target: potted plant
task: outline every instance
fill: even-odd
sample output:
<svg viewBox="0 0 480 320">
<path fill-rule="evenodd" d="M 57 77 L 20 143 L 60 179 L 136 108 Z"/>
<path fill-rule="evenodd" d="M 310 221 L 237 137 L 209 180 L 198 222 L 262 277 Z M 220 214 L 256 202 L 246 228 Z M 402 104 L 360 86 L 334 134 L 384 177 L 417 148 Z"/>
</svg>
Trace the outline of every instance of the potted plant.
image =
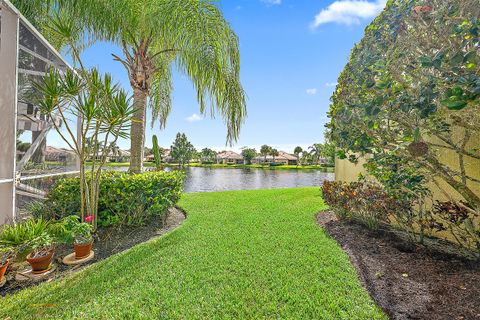
<svg viewBox="0 0 480 320">
<path fill-rule="evenodd" d="M 55 250 L 54 249 L 54 240 L 47 232 L 43 232 L 39 237 L 35 238 L 28 243 L 28 246 L 31 251 L 26 258 L 27 262 L 31 265 L 33 273 L 40 273 L 44 272 L 48 270 L 51 264 Z"/>
<path fill-rule="evenodd" d="M 88 256 L 92 250 L 93 244 L 93 239 L 92 235 L 93 227 L 91 224 L 86 222 L 82 223 L 78 222 L 72 229 L 73 242 L 75 253 L 75 259 L 82 259 Z"/>
<path fill-rule="evenodd" d="M 4 248 L 0 248 L 0 283 L 4 277 L 10 261 L 14 256 L 14 251 L 10 248 L 6 247 Z"/>
<path fill-rule="evenodd" d="M 85 222 L 80 222 L 80 218 L 75 215 L 64 218 L 67 242 L 73 243 L 74 248 L 75 252 L 75 259 L 82 259 L 87 257 L 90 253 L 92 249 L 93 245 L 93 235 L 92 237 L 93 227 L 91 223 L 89 223 L 93 220 L 93 216 L 90 215 L 85 217 Z"/>
</svg>

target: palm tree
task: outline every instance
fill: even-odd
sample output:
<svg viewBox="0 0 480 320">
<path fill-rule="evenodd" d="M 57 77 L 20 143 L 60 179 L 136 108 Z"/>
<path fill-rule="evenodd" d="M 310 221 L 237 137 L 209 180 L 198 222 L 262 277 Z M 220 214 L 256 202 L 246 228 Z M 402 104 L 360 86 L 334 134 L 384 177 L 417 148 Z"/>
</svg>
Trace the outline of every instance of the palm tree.
<svg viewBox="0 0 480 320">
<path fill-rule="evenodd" d="M 323 145 L 319 143 L 316 143 L 309 147 L 310 153 L 316 164 L 318 164 L 322 155 L 323 151 Z"/>
<path fill-rule="evenodd" d="M 218 112 L 225 120 L 227 127 L 227 142 L 237 141 L 241 125 L 246 115 L 245 95 L 240 80 L 240 60 L 238 39 L 218 7 L 210 0 L 152 0 L 148 1 L 128 0 L 49 0 L 51 10 L 46 10 L 42 1 L 32 0 L 44 14 L 53 15 L 51 21 L 43 25 L 48 39 L 59 46 L 67 44 L 74 61 L 80 62 L 80 52 L 84 45 L 84 39 L 111 41 L 119 45 L 123 51 L 123 56 L 112 56 L 124 66 L 128 74 L 133 94 L 136 111 L 131 128 L 131 157 L 130 172 L 141 172 L 143 165 L 147 106 L 152 108 L 152 124 L 158 120 L 163 128 L 171 110 L 172 74 L 172 67 L 174 63 L 178 70 L 190 78 L 196 90 L 201 114 Z"/>
<path fill-rule="evenodd" d="M 116 143 L 117 142 L 112 142 L 109 148 L 111 152 L 113 159 L 114 157 L 116 162 L 121 162 L 121 151 L 119 147 Z M 107 153 L 108 155 L 108 152 Z"/>
<path fill-rule="evenodd" d="M 297 159 L 297 167 L 298 165 L 299 163 L 300 165 L 300 155 L 303 151 L 303 149 L 299 146 L 298 146 L 294 149 L 294 153 Z"/>
<path fill-rule="evenodd" d="M 267 156 L 271 153 L 272 147 L 271 147 L 267 145 L 262 145 L 260 149 L 260 153 L 264 158 L 264 163 L 266 163 L 266 160 Z"/>
<path fill-rule="evenodd" d="M 277 149 L 272 148 L 270 151 L 270 155 L 272 155 L 273 161 L 273 163 L 275 163 L 275 159 L 278 155 L 279 157 L 279 153 Z"/>
</svg>

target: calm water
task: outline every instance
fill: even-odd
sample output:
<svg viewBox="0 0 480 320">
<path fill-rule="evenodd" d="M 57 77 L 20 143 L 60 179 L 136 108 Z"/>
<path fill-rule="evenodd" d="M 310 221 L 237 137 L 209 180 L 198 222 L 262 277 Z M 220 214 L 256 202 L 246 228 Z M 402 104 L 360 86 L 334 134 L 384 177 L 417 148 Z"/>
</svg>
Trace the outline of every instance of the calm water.
<svg viewBox="0 0 480 320">
<path fill-rule="evenodd" d="M 334 180 L 334 173 L 321 172 L 316 170 L 306 171 L 298 170 L 272 170 L 250 169 L 233 169 L 213 168 L 192 167 L 186 168 L 187 178 L 185 184 L 185 192 L 204 192 L 234 190 L 257 189 L 280 188 L 289 188 L 309 186 L 321 186 L 324 180 Z"/>
<path fill-rule="evenodd" d="M 266 189 L 275 188 L 290 188 L 312 186 L 321 186 L 324 180 L 334 180 L 334 173 L 323 172 L 316 170 L 268 170 L 258 169 L 218 168 L 192 167 L 185 167 L 187 177 L 185 183 L 185 192 L 208 192 L 232 190 Z M 123 171 L 128 170 L 128 167 L 112 167 L 107 169 Z M 176 170 L 167 166 L 166 171 Z"/>
</svg>

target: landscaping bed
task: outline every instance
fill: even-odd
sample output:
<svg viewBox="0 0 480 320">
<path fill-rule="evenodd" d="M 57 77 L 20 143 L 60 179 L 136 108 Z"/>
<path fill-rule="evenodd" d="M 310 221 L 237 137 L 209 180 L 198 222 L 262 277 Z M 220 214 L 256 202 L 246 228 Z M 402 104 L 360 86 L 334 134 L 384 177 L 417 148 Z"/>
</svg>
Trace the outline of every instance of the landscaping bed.
<svg viewBox="0 0 480 320">
<path fill-rule="evenodd" d="M 28 264 L 26 262 L 16 263 L 10 267 L 9 271 L 6 276 L 7 282 L 3 287 L 0 287 L 0 296 L 4 296 L 25 288 L 33 286 L 45 281 L 49 282 L 55 279 L 61 278 L 67 275 L 80 270 L 90 264 L 106 259 L 112 255 L 128 249 L 138 244 L 159 236 L 181 225 L 186 217 L 185 213 L 181 210 L 177 208 L 170 208 L 165 218 L 156 216 L 152 217 L 142 226 L 134 226 L 130 227 L 126 226 L 115 226 L 99 229 L 95 235 L 94 245 L 93 250 L 95 254 L 93 259 L 80 265 L 70 266 L 63 264 L 62 259 L 67 255 L 73 252 L 72 245 L 61 245 L 56 247 L 55 258 L 54 257 L 55 270 L 43 279 L 39 281 L 15 281 L 16 272 L 24 270 Z"/>
<path fill-rule="evenodd" d="M 359 224 L 338 221 L 333 213 L 328 210 L 317 214 L 317 221 L 339 243 L 349 256 L 359 275 L 360 279 L 375 301 L 393 319 L 480 319 L 480 263 L 463 259 L 443 252 L 430 250 L 420 246 L 411 244 L 390 231 L 372 231 Z"/>
</svg>

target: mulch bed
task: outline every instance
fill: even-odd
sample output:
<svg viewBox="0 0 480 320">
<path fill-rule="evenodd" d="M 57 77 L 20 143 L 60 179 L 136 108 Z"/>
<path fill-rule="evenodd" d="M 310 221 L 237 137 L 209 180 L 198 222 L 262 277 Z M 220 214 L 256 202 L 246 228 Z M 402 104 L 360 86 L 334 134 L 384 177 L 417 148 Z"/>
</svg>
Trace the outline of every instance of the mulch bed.
<svg viewBox="0 0 480 320">
<path fill-rule="evenodd" d="M 378 305 L 393 319 L 480 319 L 480 263 L 464 259 L 438 251 L 428 250 L 424 247 L 411 244 L 400 237 L 390 230 L 373 232 L 356 223 L 338 221 L 333 213 L 328 211 L 317 214 L 317 221 L 342 247 L 349 256 L 364 286 Z"/>
<path fill-rule="evenodd" d="M 63 257 L 73 252 L 73 246 L 57 246 L 54 261 L 56 268 L 49 276 L 40 281 L 15 281 L 16 272 L 24 270 L 28 264 L 26 262 L 16 263 L 10 266 L 5 276 L 7 280 L 6 284 L 0 288 L 0 296 L 4 296 L 25 288 L 37 285 L 42 282 L 49 282 L 55 279 L 61 278 L 73 272 L 79 271 L 86 266 L 104 259 L 112 255 L 128 249 L 136 245 L 162 235 L 182 224 L 187 215 L 179 208 L 170 208 L 165 219 L 153 218 L 146 222 L 144 226 L 128 227 L 115 227 L 99 229 L 95 236 L 94 249 L 95 255 L 93 259 L 81 265 L 71 266 L 64 265 L 62 262 Z"/>
</svg>

